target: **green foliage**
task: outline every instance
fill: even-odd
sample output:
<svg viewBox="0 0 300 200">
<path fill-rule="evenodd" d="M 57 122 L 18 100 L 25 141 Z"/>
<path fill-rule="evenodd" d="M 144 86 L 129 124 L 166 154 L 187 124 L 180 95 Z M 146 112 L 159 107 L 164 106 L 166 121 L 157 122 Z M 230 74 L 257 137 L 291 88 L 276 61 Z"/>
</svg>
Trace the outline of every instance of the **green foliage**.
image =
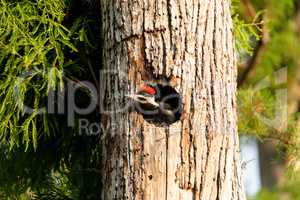
<svg viewBox="0 0 300 200">
<path fill-rule="evenodd" d="M 295 30 L 295 5 L 296 1 L 290 0 L 255 0 L 250 1 L 256 10 L 266 10 L 261 17 L 264 23 L 263 27 L 264 40 L 260 49 L 254 66 L 252 66 L 251 73 L 243 86 L 238 91 L 238 110 L 239 120 L 238 124 L 240 133 L 250 135 L 261 140 L 271 139 L 276 142 L 277 146 L 278 154 L 285 163 L 289 171 L 296 177 L 292 179 L 288 175 L 283 184 L 278 185 L 271 190 L 263 189 L 255 199 L 263 200 L 266 199 L 300 199 L 299 192 L 299 178 L 294 170 L 297 166 L 300 158 L 299 127 L 299 110 L 287 119 L 281 117 L 281 121 L 288 124 L 287 128 L 282 130 L 275 129 L 272 125 L 268 124 L 261 116 L 271 119 L 282 116 L 276 116 L 276 109 L 287 113 L 288 102 L 286 100 L 278 104 L 278 99 L 277 92 L 279 88 L 287 91 L 291 82 L 286 81 L 280 85 L 276 85 L 274 74 L 282 69 L 287 70 L 289 79 L 295 79 L 298 71 L 299 65 L 300 45 L 299 47 L 300 39 Z M 265 80 L 269 81 L 266 87 L 259 87 Z M 245 10 L 239 10 L 240 16 L 245 16 Z"/>
<path fill-rule="evenodd" d="M 50 199 L 55 200 L 66 200 L 79 199 L 78 196 L 79 191 L 75 189 L 77 188 L 71 188 L 72 186 L 69 181 L 67 173 L 51 172 L 50 176 L 46 179 L 44 183 L 47 187 L 42 189 L 38 192 L 36 196 L 41 200 L 46 200 Z M 63 172 L 67 172 L 69 171 L 65 168 L 66 169 L 62 169 Z M 51 188 L 51 190 L 48 189 Z"/>
<path fill-rule="evenodd" d="M 51 117 L 41 112 L 35 111 L 25 113 L 26 106 L 37 110 L 46 106 L 46 99 L 51 88 L 54 92 L 56 88 L 63 90 L 63 84 L 64 69 L 71 64 L 75 65 L 75 61 L 65 57 L 65 52 L 77 52 L 75 42 L 83 38 L 84 30 L 78 21 L 69 29 L 62 25 L 66 12 L 67 5 L 65 1 L 57 0 L 38 0 L 32 1 L 26 0 L 19 2 L 12 3 L 11 1 L 1 0 L 0 3 L 0 99 L 1 103 L 0 108 L 0 138 L 2 143 L 9 142 L 10 148 L 25 143 L 27 148 L 31 144 L 37 149 L 37 142 L 41 135 L 48 137 L 56 130 L 55 123 Z"/>
<path fill-rule="evenodd" d="M 299 45 L 294 45 L 300 43 L 299 39 L 295 33 L 292 26 L 293 0 L 287 0 L 285 1 L 277 1 L 265 2 L 265 6 L 262 2 L 257 2 L 258 7 L 262 7 L 267 8 L 265 14 L 266 22 L 265 26 L 268 26 L 269 33 L 264 33 L 269 35 L 269 39 L 262 52 L 261 53 L 260 58 L 255 66 L 255 76 L 251 76 L 251 77 L 243 88 L 239 89 L 238 95 L 239 109 L 239 126 L 240 132 L 249 133 L 260 138 L 263 136 L 268 137 L 272 129 L 266 125 L 262 121 L 257 118 L 257 111 L 252 112 L 259 106 L 263 111 L 267 118 L 273 118 L 269 115 L 273 113 L 276 106 L 275 102 L 276 100 L 276 92 L 277 86 L 273 84 L 275 80 L 271 80 L 267 90 L 269 90 L 268 95 L 265 95 L 266 90 L 257 90 L 253 91 L 254 86 L 259 85 L 266 77 L 271 78 L 273 77 L 275 71 L 286 67 L 290 78 L 294 76 L 293 72 L 297 69 L 298 56 L 300 53 L 300 49 Z M 288 84 L 287 81 L 283 89 L 287 89 Z"/>
<path fill-rule="evenodd" d="M 256 68 L 257 68 L 255 75 L 248 83 L 253 84 L 259 81 L 266 76 L 271 74 L 275 71 L 283 67 L 287 67 L 289 73 L 289 77 L 293 77 L 293 72 L 297 69 L 297 65 L 298 55 L 300 55 L 300 49 L 298 45 L 297 45 L 300 41 L 297 37 L 293 31 L 292 24 L 293 23 L 289 22 L 285 24 L 284 30 L 279 31 L 275 33 L 274 31 L 270 33 L 271 38 L 266 47 L 264 52 L 262 54 L 261 60 L 258 64 Z M 283 49 L 282 44 L 285 44 Z"/>
<path fill-rule="evenodd" d="M 81 8 L 77 1 L 45 0 L 26 0 L 18 1 L 0 0 L 0 131 L 0 199 L 6 200 L 53 199 L 95 199 L 99 194 L 100 183 L 99 174 L 100 163 L 99 138 L 95 136 L 77 136 L 77 130 L 67 127 L 65 123 L 66 115 L 52 115 L 36 111 L 29 113 L 24 112 L 25 105 L 32 108 L 42 108 L 47 105 L 47 98 L 50 90 L 63 93 L 66 79 L 86 79 L 91 80 L 86 65 L 86 49 L 91 55 L 96 54 L 88 41 L 91 35 L 90 31 L 93 19 L 86 19 L 83 12 L 72 13 L 71 6 Z M 96 39 L 92 38 L 95 43 Z"/>
<path fill-rule="evenodd" d="M 271 200 L 290 199 L 300 199 L 300 189 L 299 191 L 300 178 L 298 174 L 296 177 L 286 179 L 283 183 L 278 186 L 274 187 L 272 190 L 264 189 L 260 191 L 254 199 L 257 200 Z"/>
<path fill-rule="evenodd" d="M 251 23 L 247 23 L 241 19 L 240 19 L 238 14 L 237 14 L 233 16 L 234 29 L 234 33 L 236 41 L 236 49 L 239 56 L 240 60 L 244 57 L 248 55 L 252 55 L 253 51 L 254 41 L 259 40 L 260 36 L 259 34 L 260 28 L 256 22 L 255 21 Z"/>
<path fill-rule="evenodd" d="M 289 72 L 289 76 L 293 77 L 293 73 L 297 67 L 298 58 L 300 54 L 300 48 L 299 44 L 300 40 L 294 30 L 293 24 L 294 16 L 294 4 L 295 4 L 293 0 L 267 0 L 269 1 L 258 2 L 259 6 L 264 6 L 266 9 L 265 18 L 265 22 L 267 27 L 268 33 L 268 40 L 265 49 L 262 53 L 260 61 L 257 64 L 255 73 L 255 77 L 251 77 L 251 80 L 249 80 L 248 84 L 254 84 L 259 81 L 266 76 L 283 67 L 287 67 Z"/>
<path fill-rule="evenodd" d="M 280 102 L 283 104 L 278 104 L 276 95 L 276 91 L 278 88 L 270 86 L 270 87 L 258 90 L 254 88 L 240 89 L 238 91 L 238 119 L 239 117 L 238 125 L 240 134 L 244 134 L 249 135 L 258 139 L 262 141 L 266 139 L 271 139 L 276 141 L 279 153 L 283 153 L 289 156 L 288 162 L 287 164 L 292 168 L 296 166 L 297 162 L 300 158 L 299 152 L 300 150 L 298 121 L 298 116 L 296 115 L 292 116 L 287 119 L 283 118 L 278 118 L 280 113 L 277 111 L 285 111 L 287 108 L 285 104 L 288 102 Z M 281 114 L 287 114 L 282 112 Z M 285 157 L 282 154 L 281 157 Z"/>
<path fill-rule="evenodd" d="M 240 10 L 239 0 L 234 0 L 232 3 L 232 14 L 234 30 L 235 41 L 235 45 L 238 56 L 240 62 L 242 62 L 246 56 L 252 55 L 254 46 L 256 41 L 260 40 L 260 31 L 261 33 L 260 22 L 259 24 L 258 19 L 263 13 L 264 12 L 259 12 L 252 22 L 249 23 L 245 21 L 245 20 L 241 18 L 239 10 Z"/>
<path fill-rule="evenodd" d="M 240 89 L 238 92 L 238 115 L 239 119 L 238 124 L 240 134 L 241 133 L 246 133 L 261 139 L 268 135 L 270 129 L 273 129 L 261 118 L 264 117 L 270 119 L 274 119 L 274 112 L 275 108 L 274 103 L 274 95 L 268 90 L 257 90 L 250 88 L 245 89 Z"/>
<path fill-rule="evenodd" d="M 27 194 L 32 194 L 38 199 L 66 200 L 67 199 L 77 200 L 84 199 L 97 199 L 100 191 L 100 175 L 99 171 L 100 165 L 99 136 L 78 136 L 69 134 L 64 135 L 44 141 L 38 146 L 36 150 L 32 148 L 28 148 L 27 152 L 24 152 L 24 148 L 15 148 L 10 151 L 4 145 L 0 146 L 0 152 L 1 156 L 0 163 L 0 199 L 21 199 L 29 196 Z M 61 131 L 68 131 L 65 128 Z"/>
<path fill-rule="evenodd" d="M 285 27 L 285 24 L 288 24 L 292 18 L 294 13 L 294 4 L 295 4 L 293 0 L 268 0 L 266 5 L 268 9 L 268 16 L 270 20 L 269 27 L 273 29 L 274 31 L 281 30 Z"/>
</svg>

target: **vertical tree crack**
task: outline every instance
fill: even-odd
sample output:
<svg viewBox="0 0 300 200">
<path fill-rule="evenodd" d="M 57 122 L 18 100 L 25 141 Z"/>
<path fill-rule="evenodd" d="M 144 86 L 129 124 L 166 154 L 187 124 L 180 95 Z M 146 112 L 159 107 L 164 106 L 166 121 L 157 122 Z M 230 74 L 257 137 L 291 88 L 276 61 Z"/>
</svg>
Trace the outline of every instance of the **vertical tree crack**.
<svg viewBox="0 0 300 200">
<path fill-rule="evenodd" d="M 171 7 L 171 3 L 170 1 L 172 0 L 167 0 L 167 8 L 168 24 L 169 31 L 170 47 L 170 52 L 174 53 L 173 54 L 173 61 L 175 58 L 175 54 L 173 50 L 171 49 L 174 49 L 172 41 L 172 36 L 173 38 L 172 31 L 173 33 L 172 26 L 172 20 Z"/>
</svg>

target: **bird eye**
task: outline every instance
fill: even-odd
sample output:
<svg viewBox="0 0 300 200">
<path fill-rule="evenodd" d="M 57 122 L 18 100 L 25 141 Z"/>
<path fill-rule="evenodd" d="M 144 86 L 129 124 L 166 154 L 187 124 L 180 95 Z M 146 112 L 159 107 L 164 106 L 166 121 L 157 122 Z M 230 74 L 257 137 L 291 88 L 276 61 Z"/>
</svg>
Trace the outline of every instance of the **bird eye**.
<svg viewBox="0 0 300 200">
<path fill-rule="evenodd" d="M 142 102 L 140 103 L 145 103 L 146 101 L 146 99 L 142 96 L 138 96 L 137 99 L 138 97 L 138 101 Z"/>
</svg>

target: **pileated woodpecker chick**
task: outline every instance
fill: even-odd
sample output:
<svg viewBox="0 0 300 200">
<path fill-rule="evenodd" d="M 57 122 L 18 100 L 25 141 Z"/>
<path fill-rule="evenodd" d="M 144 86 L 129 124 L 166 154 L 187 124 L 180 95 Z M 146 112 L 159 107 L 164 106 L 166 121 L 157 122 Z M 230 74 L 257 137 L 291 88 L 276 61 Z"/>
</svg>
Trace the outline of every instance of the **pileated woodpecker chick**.
<svg viewBox="0 0 300 200">
<path fill-rule="evenodd" d="M 182 110 L 181 99 L 179 95 L 174 88 L 168 85 L 164 85 L 156 83 L 152 83 L 150 84 L 146 84 L 142 85 L 136 94 L 126 95 L 134 101 L 134 106 L 137 111 L 143 115 L 144 119 L 155 124 L 162 125 L 167 125 L 175 122 L 180 119 L 181 114 Z"/>
</svg>

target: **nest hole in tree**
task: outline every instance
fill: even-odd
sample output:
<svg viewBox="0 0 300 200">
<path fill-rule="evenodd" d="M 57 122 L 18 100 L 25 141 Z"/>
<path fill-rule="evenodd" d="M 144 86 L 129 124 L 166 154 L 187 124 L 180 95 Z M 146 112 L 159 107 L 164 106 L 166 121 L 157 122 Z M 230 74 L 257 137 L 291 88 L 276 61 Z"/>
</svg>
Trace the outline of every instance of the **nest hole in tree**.
<svg viewBox="0 0 300 200">
<path fill-rule="evenodd" d="M 155 102 L 159 103 L 159 108 L 146 108 L 142 106 L 138 106 L 137 111 L 141 114 L 142 114 L 144 119 L 148 122 L 153 124 L 157 126 L 167 126 L 176 122 L 180 120 L 182 112 L 182 100 L 181 96 L 176 90 L 176 89 L 169 84 L 167 83 L 148 83 L 150 82 L 146 83 L 154 88 L 155 88 L 156 92 L 155 97 Z"/>
</svg>

